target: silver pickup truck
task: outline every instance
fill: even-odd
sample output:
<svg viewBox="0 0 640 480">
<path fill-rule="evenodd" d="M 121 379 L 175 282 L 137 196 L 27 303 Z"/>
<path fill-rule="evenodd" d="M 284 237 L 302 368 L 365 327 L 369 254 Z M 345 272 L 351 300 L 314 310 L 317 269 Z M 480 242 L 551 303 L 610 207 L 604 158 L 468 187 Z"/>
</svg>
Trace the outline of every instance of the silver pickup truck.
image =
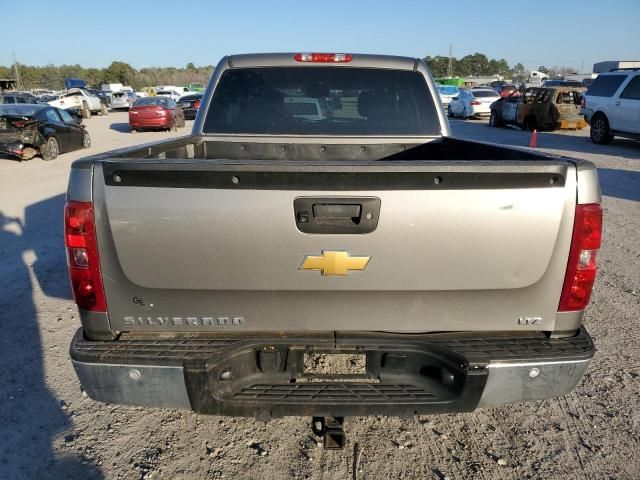
<svg viewBox="0 0 640 480">
<path fill-rule="evenodd" d="M 203 413 L 268 418 L 289 415 L 335 418 L 356 415 L 410 415 L 468 411 L 510 402 L 544 399 L 569 393 L 582 377 L 596 350 L 581 322 L 592 290 L 601 235 L 600 191 L 595 166 L 588 162 L 453 138 L 429 71 L 420 59 L 369 55 L 289 54 L 226 56 L 214 71 L 190 136 L 105 153 L 76 161 L 72 167 L 66 203 L 66 243 L 71 281 L 82 324 L 69 349 L 79 379 L 89 396 L 101 402 L 190 409 Z"/>
</svg>

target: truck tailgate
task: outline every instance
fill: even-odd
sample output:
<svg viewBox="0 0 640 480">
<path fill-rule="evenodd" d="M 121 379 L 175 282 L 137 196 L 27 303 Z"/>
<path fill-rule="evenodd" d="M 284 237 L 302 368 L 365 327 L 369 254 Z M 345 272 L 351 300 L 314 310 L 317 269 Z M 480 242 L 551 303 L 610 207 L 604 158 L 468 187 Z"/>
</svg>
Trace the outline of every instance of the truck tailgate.
<svg viewBox="0 0 640 480">
<path fill-rule="evenodd" d="M 576 199 L 576 174 L 574 165 L 565 161 L 385 162 L 331 165 L 292 165 L 254 162 L 130 160 L 95 164 L 94 195 L 101 263 L 111 328 L 118 331 L 309 330 L 349 330 L 429 331 L 553 329 L 570 243 Z M 320 232 L 310 233 L 304 227 L 325 211 Z"/>
</svg>

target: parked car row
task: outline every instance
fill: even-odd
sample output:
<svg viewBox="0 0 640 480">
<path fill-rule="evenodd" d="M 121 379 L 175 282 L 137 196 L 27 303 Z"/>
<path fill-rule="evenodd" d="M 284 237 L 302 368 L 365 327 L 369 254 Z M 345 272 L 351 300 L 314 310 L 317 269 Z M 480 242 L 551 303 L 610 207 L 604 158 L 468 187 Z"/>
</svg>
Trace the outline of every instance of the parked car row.
<svg viewBox="0 0 640 480">
<path fill-rule="evenodd" d="M 470 118 L 489 116 L 489 125 L 493 127 L 514 126 L 530 130 L 581 129 L 590 124 L 590 139 L 597 144 L 607 144 L 612 142 L 615 136 L 640 140 L 640 69 L 621 69 L 602 73 L 586 88 L 583 82 L 560 80 L 547 80 L 540 87 L 518 88 L 514 85 L 504 84 L 496 86 L 494 90 L 484 87 L 460 88 L 442 85 L 438 86 L 441 100 L 450 117 Z"/>
<path fill-rule="evenodd" d="M 482 87 L 467 89 L 460 89 L 459 93 L 456 97 L 452 98 L 448 106 L 447 112 L 449 117 L 459 117 L 464 119 L 482 116 L 489 116 L 491 112 L 490 106 L 493 102 L 501 97 L 496 91 L 490 88 Z"/>
<path fill-rule="evenodd" d="M 79 112 L 83 118 L 88 118 L 93 114 L 103 115 L 108 113 L 108 106 L 103 103 L 101 99 L 88 90 L 77 88 L 73 88 L 56 94 L 46 92 L 38 97 L 30 93 L 14 91 L 8 92 L 3 92 L 0 96 L 0 105 L 5 104 L 48 104 L 54 107 L 66 110 L 71 110 Z"/>
<path fill-rule="evenodd" d="M 35 104 L 39 103 L 37 98 L 33 95 L 29 93 L 25 92 L 7 91 L 0 94 L 0 105 L 7 104 Z"/>
<path fill-rule="evenodd" d="M 511 84 L 499 84 L 494 87 L 484 86 L 469 88 L 461 88 L 445 86 L 439 86 L 440 97 L 449 117 L 470 118 L 489 117 L 489 126 L 496 127 L 511 125 L 530 130 L 580 129 L 588 125 L 580 110 L 580 104 L 586 89 L 579 84 L 575 86 L 570 82 L 553 81 L 560 85 L 551 84 L 544 87 L 531 87 L 524 89 Z"/>
<path fill-rule="evenodd" d="M 529 130 L 579 129 L 586 127 L 586 121 L 580 113 L 580 101 L 583 88 L 561 87 L 529 87 L 523 93 L 517 91 L 506 97 L 502 97 L 490 105 L 490 111 L 489 126 L 498 127 L 506 125 L 514 125 Z"/>
</svg>

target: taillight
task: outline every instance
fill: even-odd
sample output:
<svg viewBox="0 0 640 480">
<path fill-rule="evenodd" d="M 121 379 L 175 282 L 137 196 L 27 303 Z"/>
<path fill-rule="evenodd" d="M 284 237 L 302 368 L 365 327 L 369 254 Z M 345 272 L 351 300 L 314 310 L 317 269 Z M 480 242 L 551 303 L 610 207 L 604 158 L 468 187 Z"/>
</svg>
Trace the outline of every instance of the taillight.
<svg viewBox="0 0 640 480">
<path fill-rule="evenodd" d="M 476 105 L 474 106 L 481 105 L 481 102 L 476 100 L 474 100 L 470 102 L 470 105 Z"/>
<path fill-rule="evenodd" d="M 65 206 L 65 243 L 67 250 L 67 260 L 71 284 L 75 301 L 79 308 L 90 311 L 99 312 L 106 312 L 107 310 L 101 275 L 95 228 L 93 204 L 89 202 L 78 202 L 70 201 Z"/>
<path fill-rule="evenodd" d="M 352 54 L 336 53 L 296 53 L 294 56 L 294 60 L 300 62 L 325 63 L 349 63 L 352 59 Z"/>
<path fill-rule="evenodd" d="M 167 111 L 161 108 L 158 108 L 156 111 L 157 116 L 162 117 L 166 115 Z"/>
<path fill-rule="evenodd" d="M 25 126 L 26 122 L 24 121 L 16 121 L 12 124 L 16 127 L 21 128 Z"/>
<path fill-rule="evenodd" d="M 199 109 L 200 105 L 201 105 L 201 101 L 200 100 L 196 100 L 195 102 L 194 100 L 193 107 L 195 109 Z"/>
<path fill-rule="evenodd" d="M 573 233 L 567 268 L 558 310 L 562 312 L 582 310 L 586 308 L 590 298 L 597 272 L 597 266 L 596 255 L 601 245 L 602 225 L 602 210 L 599 204 L 576 205 Z"/>
</svg>

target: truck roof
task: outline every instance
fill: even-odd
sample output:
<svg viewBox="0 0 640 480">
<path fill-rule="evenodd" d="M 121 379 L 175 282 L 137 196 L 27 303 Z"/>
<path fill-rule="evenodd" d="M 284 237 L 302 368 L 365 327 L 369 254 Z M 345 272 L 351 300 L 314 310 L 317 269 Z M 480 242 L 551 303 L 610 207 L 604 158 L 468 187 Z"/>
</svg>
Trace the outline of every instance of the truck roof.
<svg viewBox="0 0 640 480">
<path fill-rule="evenodd" d="M 295 52 L 288 53 L 274 53 L 246 54 L 232 55 L 225 58 L 231 68 L 269 67 L 314 66 L 320 67 L 325 66 L 348 67 L 375 68 L 384 68 L 402 70 L 415 70 L 419 61 L 417 58 L 385 55 L 361 54 L 351 54 L 351 60 L 347 62 L 316 62 L 296 61 L 294 58 Z"/>
</svg>

